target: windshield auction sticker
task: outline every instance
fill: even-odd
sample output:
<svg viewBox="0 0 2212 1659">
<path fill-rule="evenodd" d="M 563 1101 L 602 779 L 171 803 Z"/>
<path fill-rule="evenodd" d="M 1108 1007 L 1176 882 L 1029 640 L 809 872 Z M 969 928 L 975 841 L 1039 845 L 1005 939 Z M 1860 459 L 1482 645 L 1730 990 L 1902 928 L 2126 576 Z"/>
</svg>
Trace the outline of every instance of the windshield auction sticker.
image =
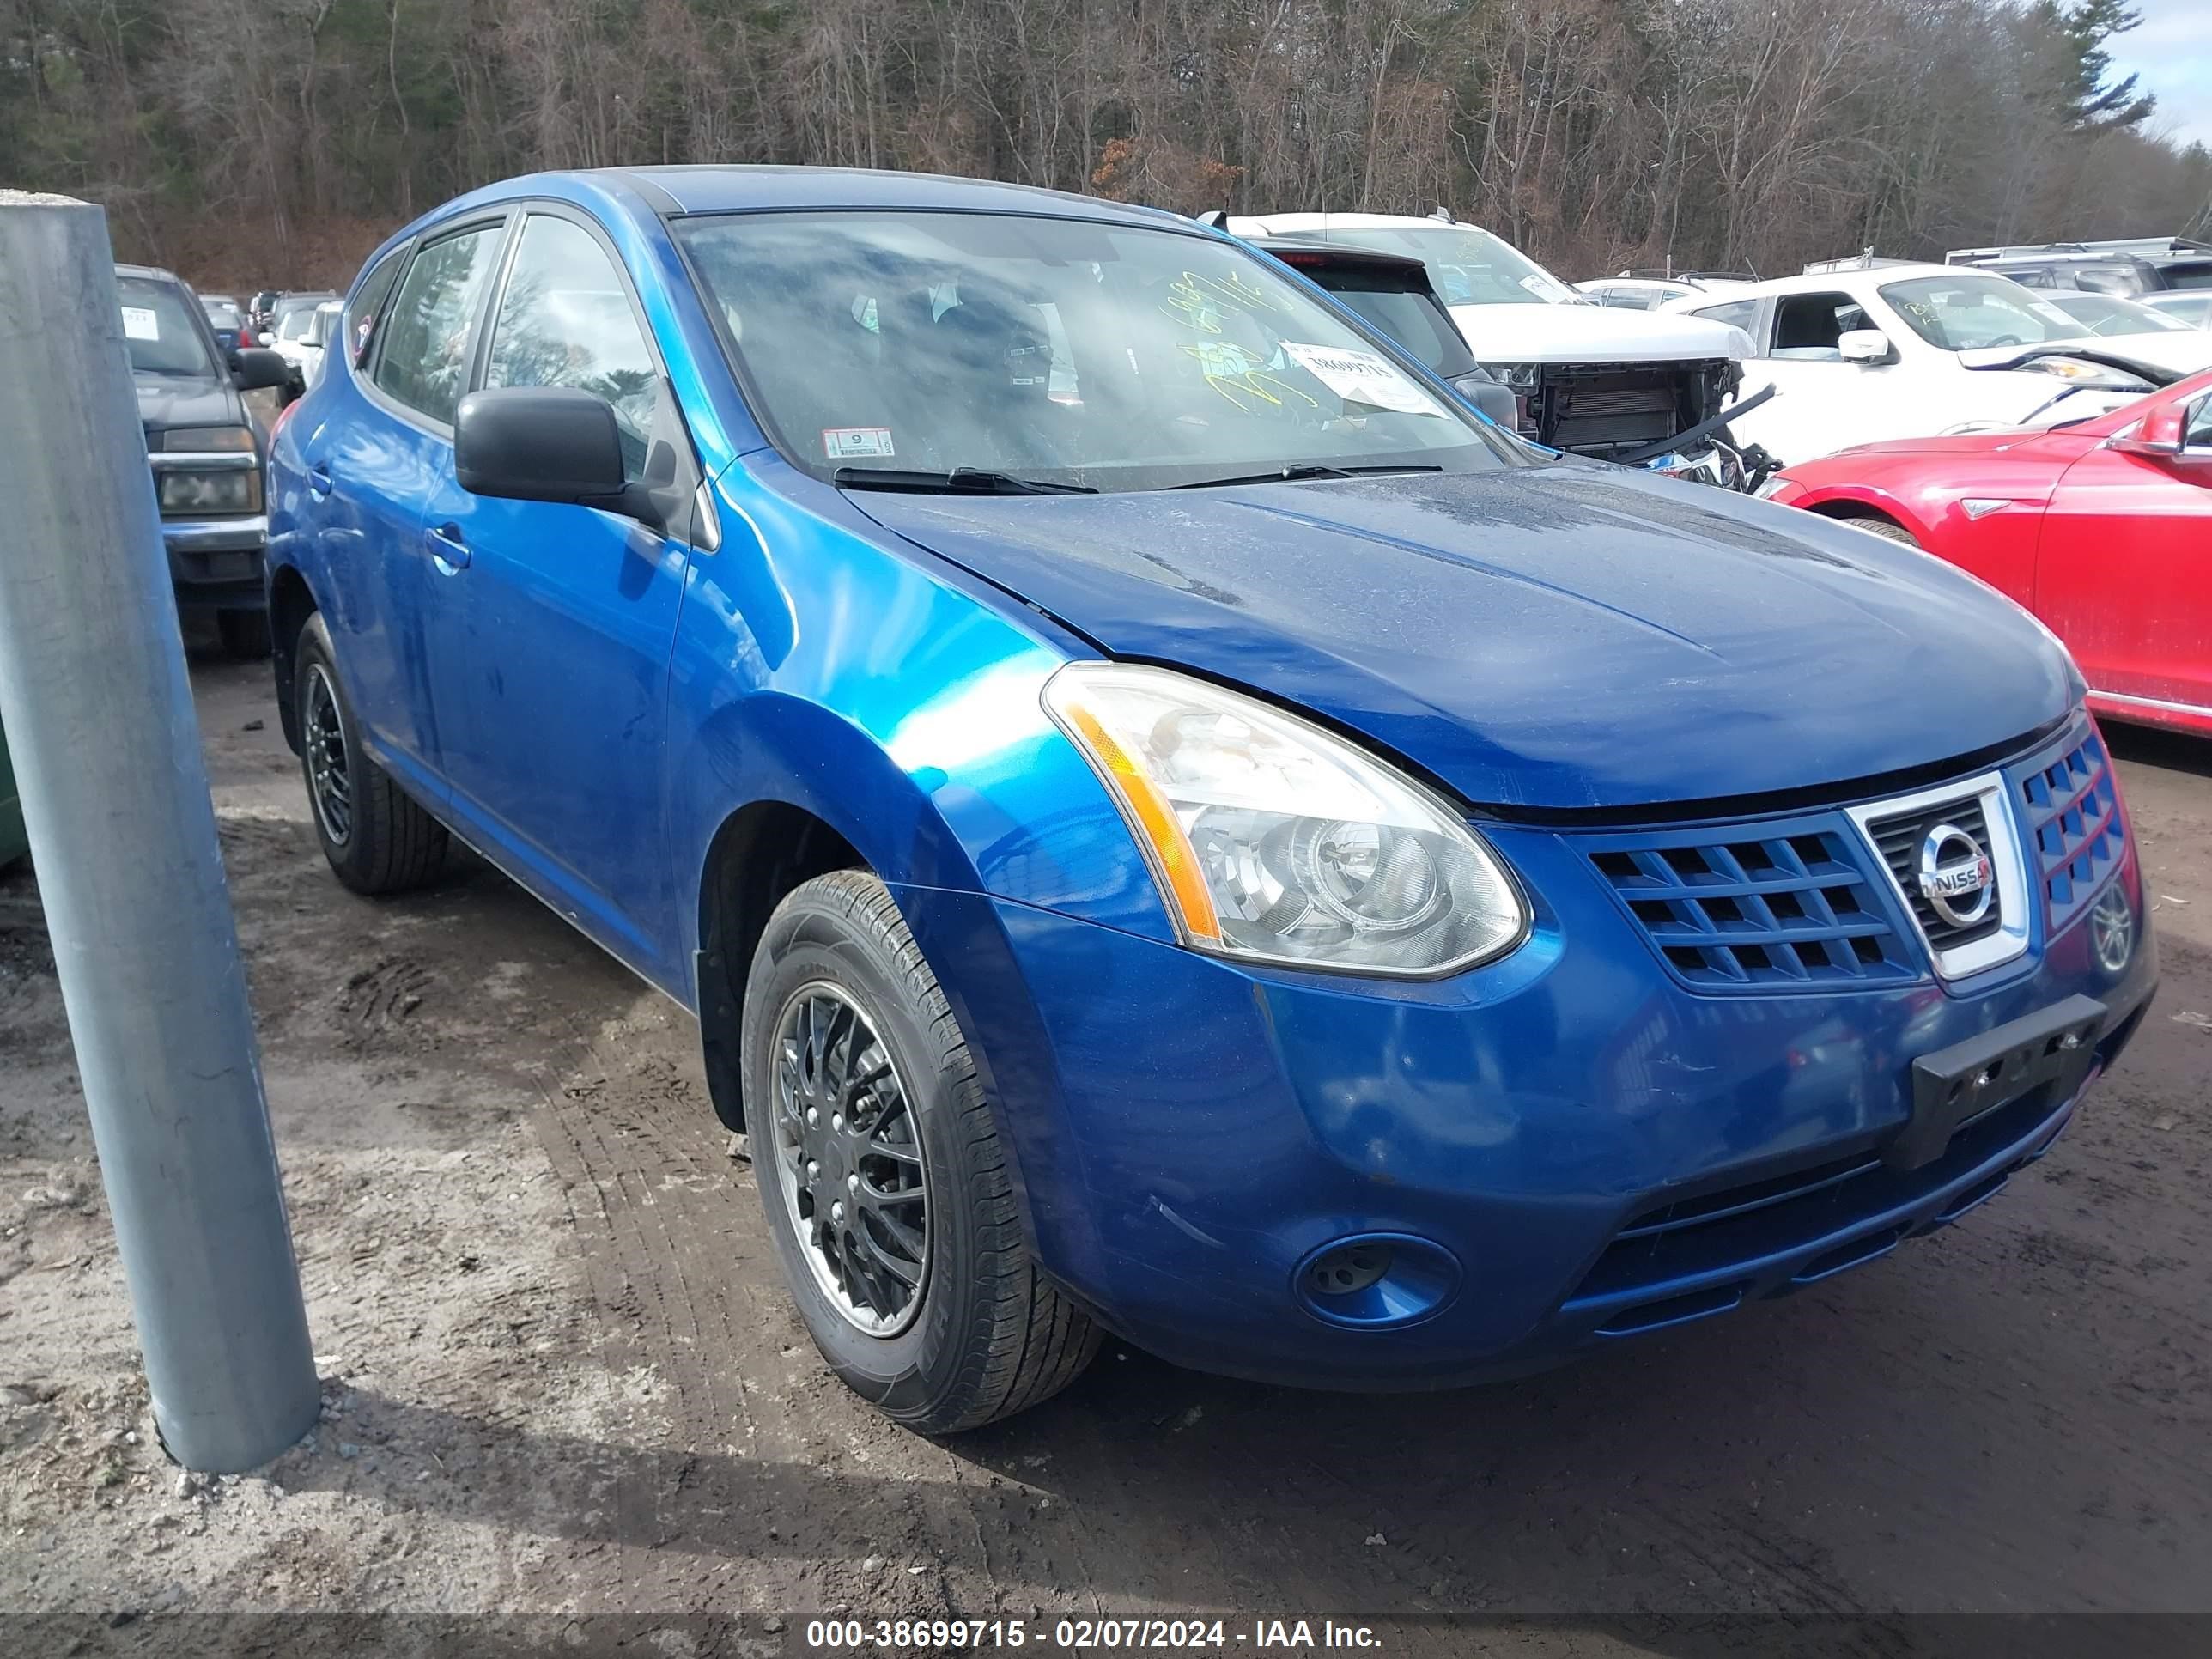
<svg viewBox="0 0 2212 1659">
<path fill-rule="evenodd" d="M 832 460 L 892 458 L 895 454 L 892 434 L 889 428 L 822 428 L 822 436 L 827 458 Z"/>
<path fill-rule="evenodd" d="M 127 339 L 149 342 L 157 341 L 160 337 L 157 313 L 152 309 L 123 306 L 120 309 L 124 331 Z"/>
<path fill-rule="evenodd" d="M 1442 412 L 1430 398 L 1388 361 L 1373 353 L 1356 349 L 1327 347 L 1285 340 L 1280 349 L 1342 399 L 1402 413 L 1438 415 Z"/>
</svg>

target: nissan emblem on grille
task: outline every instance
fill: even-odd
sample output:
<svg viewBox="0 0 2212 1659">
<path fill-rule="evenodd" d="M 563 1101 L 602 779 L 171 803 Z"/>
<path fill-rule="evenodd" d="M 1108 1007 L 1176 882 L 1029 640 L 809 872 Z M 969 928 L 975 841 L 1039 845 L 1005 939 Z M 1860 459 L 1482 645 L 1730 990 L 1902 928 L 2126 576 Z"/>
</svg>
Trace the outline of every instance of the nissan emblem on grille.
<svg viewBox="0 0 2212 1659">
<path fill-rule="evenodd" d="M 1986 916 L 1996 896 L 1992 867 L 1987 854 L 1972 835 L 1956 825 L 1946 822 L 1932 828 L 1923 841 L 1918 866 L 1918 889 L 1942 919 L 1956 927 L 1970 927 Z"/>
</svg>

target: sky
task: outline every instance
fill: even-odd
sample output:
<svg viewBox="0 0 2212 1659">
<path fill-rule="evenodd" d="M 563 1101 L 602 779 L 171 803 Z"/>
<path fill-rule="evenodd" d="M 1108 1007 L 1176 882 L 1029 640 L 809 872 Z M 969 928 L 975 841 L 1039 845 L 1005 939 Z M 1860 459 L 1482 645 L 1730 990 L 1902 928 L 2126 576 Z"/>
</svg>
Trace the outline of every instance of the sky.
<svg viewBox="0 0 2212 1659">
<path fill-rule="evenodd" d="M 2148 130 L 2163 131 L 2179 142 L 2200 141 L 2212 148 L 2212 0 L 2133 0 L 2144 19 L 2140 27 L 2112 41 L 2109 48 L 2118 72 L 2139 74 L 2142 88 L 2157 94 L 2158 105 Z"/>
</svg>

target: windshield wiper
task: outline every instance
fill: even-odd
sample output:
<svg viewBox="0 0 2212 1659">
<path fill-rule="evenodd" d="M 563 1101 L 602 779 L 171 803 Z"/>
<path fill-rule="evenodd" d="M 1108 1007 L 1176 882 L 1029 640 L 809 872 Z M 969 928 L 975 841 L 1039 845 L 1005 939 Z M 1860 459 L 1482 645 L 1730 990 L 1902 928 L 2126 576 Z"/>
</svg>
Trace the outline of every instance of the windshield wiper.
<svg viewBox="0 0 2212 1659">
<path fill-rule="evenodd" d="M 1297 481 L 1322 478 L 1340 478 L 1384 473 L 1436 472 L 1444 470 L 1439 464 L 1379 464 L 1344 467 L 1316 463 L 1293 463 L 1270 471 L 1203 479 L 1167 487 L 1175 489 Z"/>
<path fill-rule="evenodd" d="M 844 466 L 834 471 L 832 482 L 839 487 L 1001 495 L 1098 494 L 1095 487 L 1021 478 L 1004 472 L 967 467 L 955 468 L 946 473 Z"/>
</svg>

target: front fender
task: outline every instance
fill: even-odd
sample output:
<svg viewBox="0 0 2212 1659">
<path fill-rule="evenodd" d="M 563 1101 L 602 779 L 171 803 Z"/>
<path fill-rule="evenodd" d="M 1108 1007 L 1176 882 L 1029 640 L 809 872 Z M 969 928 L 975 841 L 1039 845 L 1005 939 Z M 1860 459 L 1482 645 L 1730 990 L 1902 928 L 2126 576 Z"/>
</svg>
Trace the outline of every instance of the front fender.
<svg viewBox="0 0 2212 1659">
<path fill-rule="evenodd" d="M 1157 890 L 1116 808 L 1085 760 L 1043 712 L 1042 687 L 1068 655 L 919 550 L 892 550 L 872 523 L 842 524 L 756 482 L 739 466 L 722 481 L 727 534 L 720 551 L 694 562 L 672 664 L 668 818 L 672 866 L 696 896 L 716 835 L 734 813 L 763 800 L 799 806 L 837 830 L 890 886 L 981 893 L 1169 940 L 1175 935 Z M 696 909 L 684 919 L 684 957 L 698 948 Z"/>
</svg>

